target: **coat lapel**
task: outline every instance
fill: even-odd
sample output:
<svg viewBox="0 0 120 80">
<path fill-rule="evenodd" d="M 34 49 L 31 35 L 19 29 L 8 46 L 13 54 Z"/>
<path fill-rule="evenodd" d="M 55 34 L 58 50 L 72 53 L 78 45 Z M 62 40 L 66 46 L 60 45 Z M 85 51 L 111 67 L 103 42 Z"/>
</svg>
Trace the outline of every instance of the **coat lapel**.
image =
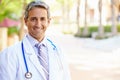
<svg viewBox="0 0 120 80">
<path fill-rule="evenodd" d="M 45 80 L 44 70 L 43 72 L 42 67 L 43 66 L 41 66 L 39 61 L 38 60 L 37 56 L 35 55 L 31 55 L 30 58 L 30 60 L 32 63 L 36 68 L 42 76 L 44 80 Z"/>
<path fill-rule="evenodd" d="M 59 61 L 59 58 L 57 54 L 58 54 L 56 49 L 52 49 L 55 48 L 50 44 L 49 43 L 48 47 L 49 61 L 49 80 L 60 80 L 62 78 L 58 77 L 61 75 L 59 75 L 60 65 L 58 59 Z"/>
<path fill-rule="evenodd" d="M 44 80 L 45 80 L 44 70 L 43 72 L 42 67 L 43 66 L 41 66 L 37 57 L 34 50 L 30 44 L 26 36 L 23 40 L 24 50 L 25 50 L 25 54 L 29 56 L 28 57 L 30 60 L 32 64 L 33 64 L 40 74 L 40 76 L 41 74 Z M 29 46 L 29 47 L 28 48 L 28 46 Z"/>
<path fill-rule="evenodd" d="M 49 45 L 48 50 L 49 54 L 48 52 L 49 56 L 49 80 L 55 80 L 56 78 L 55 79 L 56 70 L 57 70 L 55 66 L 56 66 L 55 63 L 56 63 L 54 57 L 55 59 L 55 52 L 54 52 L 52 47 L 50 46 Z"/>
</svg>

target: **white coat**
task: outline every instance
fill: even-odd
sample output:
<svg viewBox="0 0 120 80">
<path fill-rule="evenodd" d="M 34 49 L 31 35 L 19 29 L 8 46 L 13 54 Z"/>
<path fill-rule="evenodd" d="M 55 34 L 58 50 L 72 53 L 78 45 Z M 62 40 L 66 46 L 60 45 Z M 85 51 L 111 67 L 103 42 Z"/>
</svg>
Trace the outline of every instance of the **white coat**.
<svg viewBox="0 0 120 80">
<path fill-rule="evenodd" d="M 23 57 L 21 46 L 21 42 L 18 43 L 4 50 L 0 53 L 0 80 L 45 80 L 45 76 L 41 66 L 37 57 L 34 50 L 33 49 L 31 45 L 26 37 L 24 37 L 22 41 L 24 46 L 24 50 L 27 63 L 28 68 L 29 70 L 32 74 L 32 78 L 30 79 L 26 79 L 25 77 L 26 69 Z M 63 57 L 60 52 L 58 48 L 53 49 L 56 45 L 50 41 L 48 40 L 47 44 L 48 48 L 49 60 L 49 80 L 70 80 L 70 77 L 68 67 L 64 61 Z"/>
</svg>

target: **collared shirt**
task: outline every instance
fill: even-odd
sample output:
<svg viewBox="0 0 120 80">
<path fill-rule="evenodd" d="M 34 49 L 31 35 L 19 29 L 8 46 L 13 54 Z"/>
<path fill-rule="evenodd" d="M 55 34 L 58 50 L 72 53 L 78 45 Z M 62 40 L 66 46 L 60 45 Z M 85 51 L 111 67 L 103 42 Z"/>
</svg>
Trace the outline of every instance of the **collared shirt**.
<svg viewBox="0 0 120 80">
<path fill-rule="evenodd" d="M 29 34 L 28 33 L 27 37 L 31 44 L 37 56 L 38 54 L 38 49 L 34 46 L 37 44 L 43 44 L 45 45 L 41 45 L 47 49 L 47 41 L 46 37 L 41 41 L 43 42 L 39 42 Z M 47 54 L 48 54 L 48 53 L 47 52 Z"/>
<path fill-rule="evenodd" d="M 43 71 L 45 71 L 45 75 L 47 79 L 48 80 L 49 76 L 49 63 L 48 59 L 49 61 L 48 56 L 48 52 L 47 45 L 47 41 L 46 37 L 41 41 L 43 42 L 40 42 L 38 41 L 29 34 L 28 33 L 27 37 L 31 44 L 35 52 L 38 57 L 38 59 L 40 63 L 44 68 L 43 67 Z M 36 47 L 36 45 L 40 45 L 42 48 L 43 50 L 44 48 L 45 52 L 44 54 L 45 54 L 47 58 L 46 57 L 46 61 L 48 65 L 47 67 L 44 67 L 39 58 L 40 55 L 38 51 L 38 47 Z M 41 46 L 41 44 L 42 44 L 42 45 Z M 46 50 L 45 51 L 45 49 L 46 49 Z M 47 73 L 46 74 L 46 72 L 47 72 Z"/>
</svg>

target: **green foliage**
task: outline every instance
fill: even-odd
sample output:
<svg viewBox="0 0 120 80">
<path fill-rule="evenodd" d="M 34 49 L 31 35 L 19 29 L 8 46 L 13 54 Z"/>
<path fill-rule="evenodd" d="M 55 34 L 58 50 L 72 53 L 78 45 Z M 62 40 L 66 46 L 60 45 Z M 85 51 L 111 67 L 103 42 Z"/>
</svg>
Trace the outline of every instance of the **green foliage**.
<svg viewBox="0 0 120 80">
<path fill-rule="evenodd" d="M 88 26 L 88 31 L 89 29 L 88 33 L 89 31 L 88 35 L 84 36 L 82 34 L 84 27 L 80 27 L 80 29 L 81 33 L 79 34 L 75 34 L 76 37 L 91 37 L 93 32 L 98 32 L 98 26 Z M 110 32 L 111 32 L 111 25 L 107 25 L 105 26 L 104 27 L 104 31 L 105 33 Z M 118 25 L 117 28 L 118 32 L 120 32 L 120 25 Z M 102 37 L 97 36 L 98 40 L 100 38 L 101 40 Z M 105 35 L 104 38 L 107 38 Z"/>
<path fill-rule="evenodd" d="M 13 1 L 9 0 L 2 0 L 0 4 L 0 21 L 1 21 L 6 17 L 14 19 L 19 19 L 22 15 L 22 13 L 24 9 L 23 8 L 24 4 L 26 4 L 31 1 L 33 0 L 11 0 Z"/>
<path fill-rule="evenodd" d="M 62 4 L 66 3 L 65 2 L 65 0 L 55 0 L 58 2 Z"/>
<path fill-rule="evenodd" d="M 110 37 L 106 36 L 102 36 L 96 35 L 95 39 L 99 40 L 102 39 L 106 39 Z"/>
<path fill-rule="evenodd" d="M 117 28 L 118 32 L 120 32 L 120 25 L 118 25 Z"/>
<path fill-rule="evenodd" d="M 15 26 L 13 27 L 8 27 L 8 35 L 11 35 L 15 33 L 16 34 L 20 33 L 19 32 L 19 28 Z"/>
<path fill-rule="evenodd" d="M 34 1 L 32 0 L 1 0 L 0 7 L 0 23 L 4 18 L 8 17 L 9 18 L 18 20 L 22 15 L 24 8 L 25 5 L 31 1 Z M 18 27 L 13 26 L 15 27 L 10 26 L 12 27 L 8 27 L 8 35 L 10 35 L 14 33 L 18 34 L 19 30 Z"/>
<path fill-rule="evenodd" d="M 90 26 L 88 29 L 90 33 L 93 32 L 94 32 L 98 31 L 98 26 Z"/>
<path fill-rule="evenodd" d="M 1 15 L 0 20 L 1 21 L 6 17 L 13 18 L 12 14 L 13 15 L 17 14 L 21 11 L 21 7 L 19 3 L 18 5 L 18 1 L 13 0 L 15 1 L 6 0 L 2 0 L 0 7 L 0 17 Z"/>
</svg>

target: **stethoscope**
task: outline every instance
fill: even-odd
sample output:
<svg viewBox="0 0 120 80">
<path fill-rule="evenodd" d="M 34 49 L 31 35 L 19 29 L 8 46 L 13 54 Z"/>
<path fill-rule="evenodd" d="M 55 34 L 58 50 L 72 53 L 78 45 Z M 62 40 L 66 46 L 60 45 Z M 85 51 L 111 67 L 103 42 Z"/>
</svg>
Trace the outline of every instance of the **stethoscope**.
<svg viewBox="0 0 120 80">
<path fill-rule="evenodd" d="M 25 78 L 30 79 L 32 78 L 32 73 L 29 71 L 26 59 L 24 49 L 23 43 L 22 41 L 21 45 L 23 57 L 25 65 L 26 70 L 25 77 Z M 51 40 L 47 39 L 51 44 L 53 46 L 53 50 L 57 49 L 56 48 L 56 47 Z"/>
</svg>

